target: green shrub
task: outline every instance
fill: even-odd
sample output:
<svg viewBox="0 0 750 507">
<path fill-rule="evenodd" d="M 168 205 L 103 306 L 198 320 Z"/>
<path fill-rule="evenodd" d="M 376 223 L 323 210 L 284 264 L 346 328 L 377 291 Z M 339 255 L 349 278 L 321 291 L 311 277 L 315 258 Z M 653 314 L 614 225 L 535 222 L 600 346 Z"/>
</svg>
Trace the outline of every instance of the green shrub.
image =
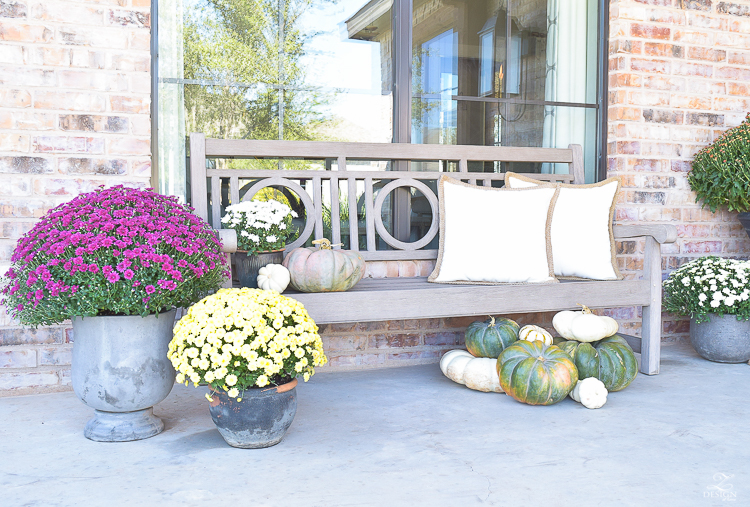
<svg viewBox="0 0 750 507">
<path fill-rule="evenodd" d="M 708 206 L 713 213 L 721 206 L 726 206 L 729 211 L 744 212 L 750 211 L 750 112 L 744 122 L 738 126 L 728 130 L 718 139 L 695 155 L 688 178 L 691 189 L 697 193 L 697 200 L 702 201 L 703 208 Z"/>
</svg>

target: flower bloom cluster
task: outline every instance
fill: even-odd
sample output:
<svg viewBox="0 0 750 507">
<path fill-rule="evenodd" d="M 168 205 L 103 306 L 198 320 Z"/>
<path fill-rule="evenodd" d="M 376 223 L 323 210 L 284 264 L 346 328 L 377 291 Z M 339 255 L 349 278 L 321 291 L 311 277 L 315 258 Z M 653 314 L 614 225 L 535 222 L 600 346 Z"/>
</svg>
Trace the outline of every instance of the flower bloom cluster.
<svg viewBox="0 0 750 507">
<path fill-rule="evenodd" d="M 685 264 L 671 273 L 663 285 L 664 291 L 663 303 L 664 309 L 670 312 L 695 318 L 699 322 L 707 321 L 709 314 L 723 315 L 728 314 L 737 315 L 737 319 L 746 320 L 750 317 L 750 261 L 722 258 L 712 256 L 700 258 Z"/>
<path fill-rule="evenodd" d="M 10 313 L 24 324 L 33 326 L 57 323 L 75 316 L 152 314 L 176 307 L 187 306 L 219 288 L 227 273 L 225 256 L 221 253 L 221 243 L 208 224 L 192 212 L 192 208 L 179 203 L 176 197 L 163 195 L 150 191 L 117 186 L 80 195 L 52 209 L 19 241 L 11 258 L 12 266 L 5 276 L 3 299 Z"/>
<path fill-rule="evenodd" d="M 726 206 L 729 211 L 750 212 L 750 112 L 739 126 L 728 130 L 713 143 L 707 146 L 695 155 L 688 178 L 691 189 L 696 192 L 696 197 L 700 200 L 714 212 L 721 206 Z"/>
<path fill-rule="evenodd" d="M 225 216 L 221 220 L 224 227 L 236 230 L 238 241 L 238 248 L 252 253 L 279 250 L 284 248 L 288 239 L 293 234 L 292 219 L 298 216 L 290 207 L 274 200 L 266 201 L 245 201 L 227 207 Z"/>
<path fill-rule="evenodd" d="M 314 367 L 327 363 L 317 327 L 300 302 L 273 291 L 243 288 L 239 289 L 222 289 L 192 306 L 187 313 L 175 326 L 173 338 L 169 346 L 168 356 L 177 371 L 177 381 L 197 385 L 207 383 L 217 390 L 224 389 L 230 397 L 238 397 L 242 391 L 255 387 L 284 384 L 301 374 L 306 382 L 314 372 Z"/>
</svg>

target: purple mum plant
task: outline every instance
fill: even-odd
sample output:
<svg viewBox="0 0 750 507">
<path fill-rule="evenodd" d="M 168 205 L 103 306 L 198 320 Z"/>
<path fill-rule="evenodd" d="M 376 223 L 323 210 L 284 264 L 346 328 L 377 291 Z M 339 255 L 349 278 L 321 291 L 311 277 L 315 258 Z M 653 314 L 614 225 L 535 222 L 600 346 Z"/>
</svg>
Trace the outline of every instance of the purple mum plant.
<svg viewBox="0 0 750 507">
<path fill-rule="evenodd" d="M 12 265 L 6 274 L 2 290 L 4 303 L 9 313 L 26 325 L 34 326 L 54 324 L 76 316 L 119 315 L 148 315 L 179 307 L 187 307 L 219 289 L 228 273 L 219 238 L 207 223 L 193 213 L 190 207 L 179 203 L 176 198 L 149 191 L 118 186 L 83 194 L 50 210 L 18 243 L 11 259 Z"/>
</svg>

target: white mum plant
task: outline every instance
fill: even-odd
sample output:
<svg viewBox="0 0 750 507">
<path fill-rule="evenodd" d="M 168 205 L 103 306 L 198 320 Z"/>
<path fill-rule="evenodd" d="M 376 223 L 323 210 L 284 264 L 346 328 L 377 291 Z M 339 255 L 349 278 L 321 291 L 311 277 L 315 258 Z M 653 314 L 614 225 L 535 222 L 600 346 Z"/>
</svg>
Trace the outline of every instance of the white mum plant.
<svg viewBox="0 0 750 507">
<path fill-rule="evenodd" d="M 237 232 L 238 250 L 244 250 L 250 253 L 265 252 L 283 249 L 289 237 L 293 234 L 292 219 L 298 216 L 289 206 L 274 200 L 267 201 L 245 201 L 227 207 L 225 216 L 221 220 L 223 227 L 233 229 Z"/>
<path fill-rule="evenodd" d="M 750 320 L 750 261 L 720 258 L 715 256 L 703 257 L 687 263 L 671 273 L 663 285 L 663 308 L 670 312 L 695 318 L 698 323 L 708 321 L 710 314 L 721 315 L 736 315 L 738 320 Z"/>
</svg>

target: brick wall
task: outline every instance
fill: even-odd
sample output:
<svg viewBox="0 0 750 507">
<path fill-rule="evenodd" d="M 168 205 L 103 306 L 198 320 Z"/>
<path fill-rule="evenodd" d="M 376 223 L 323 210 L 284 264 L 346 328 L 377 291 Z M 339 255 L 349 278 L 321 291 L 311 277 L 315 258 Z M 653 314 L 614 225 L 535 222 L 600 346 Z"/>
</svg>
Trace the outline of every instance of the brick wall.
<svg viewBox="0 0 750 507">
<path fill-rule="evenodd" d="M 48 209 L 81 193 L 103 185 L 127 184 L 133 186 L 148 186 L 151 174 L 150 149 L 150 0 L 59 1 L 55 0 L 0 0 L 0 268 L 4 274 L 16 241 Z M 68 325 L 33 330 L 21 328 L 0 311 L 0 391 L 19 393 L 66 388 L 69 382 L 70 347 Z"/>
<path fill-rule="evenodd" d="M 147 185 L 150 177 L 150 24 L 148 0 L 55 1 L 0 0 L 0 267 L 4 271 L 15 242 L 48 208 L 101 184 Z M 727 128 L 738 124 L 750 108 L 750 2 L 699 0 L 615 0 L 611 1 L 609 143 L 609 173 L 623 177 L 624 187 L 617 208 L 618 222 L 673 223 L 680 229 L 678 243 L 665 246 L 663 264 L 666 273 L 689 259 L 708 253 L 735 256 L 748 256 L 750 241 L 729 212 L 713 214 L 697 205 L 685 179 L 693 154 Z M 321 332 L 332 369 L 353 369 L 436 361 L 444 351 L 462 345 L 464 328 L 475 318 L 380 322 L 323 326 Z M 25 330 L 0 313 L 0 395 L 69 388 L 70 334 L 68 326 Z M 413 276 L 431 271 L 431 263 L 370 263 L 367 277 Z M 620 268 L 629 276 L 642 267 L 641 242 L 622 242 L 618 246 Z M 608 311 L 629 333 L 638 334 L 639 308 Z M 686 320 L 667 315 L 664 320 L 665 340 L 684 339 L 688 330 Z M 522 324 L 536 323 L 551 329 L 551 314 L 510 315 Z"/>
<path fill-rule="evenodd" d="M 610 5 L 610 48 L 608 151 L 609 173 L 623 178 L 623 188 L 616 212 L 617 221 L 625 223 L 672 223 L 678 227 L 679 238 L 675 244 L 663 246 L 663 267 L 665 274 L 687 261 L 703 255 L 750 257 L 750 241 L 733 214 L 723 210 L 714 214 L 698 205 L 687 181 L 692 156 L 728 128 L 739 124 L 750 109 L 750 1 L 682 0 L 613 0 Z M 632 275 L 633 270 L 642 268 L 642 242 L 628 242 L 618 244 L 618 262 L 621 270 Z M 689 330 L 689 320 L 666 314 L 663 319 L 664 340 L 686 340 Z M 637 309 L 624 309 L 613 312 L 624 327 L 640 333 Z"/>
</svg>

